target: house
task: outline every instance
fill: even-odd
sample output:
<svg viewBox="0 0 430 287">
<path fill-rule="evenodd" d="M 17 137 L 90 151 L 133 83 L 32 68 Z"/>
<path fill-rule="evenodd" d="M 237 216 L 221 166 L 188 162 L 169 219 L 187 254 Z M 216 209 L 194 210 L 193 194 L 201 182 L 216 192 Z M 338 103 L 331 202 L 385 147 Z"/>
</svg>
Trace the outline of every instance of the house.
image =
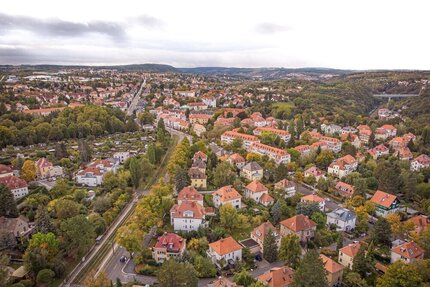
<svg viewBox="0 0 430 287">
<path fill-rule="evenodd" d="M 181 201 L 183 202 L 173 205 L 170 210 L 171 224 L 175 231 L 195 231 L 199 229 L 199 227 L 206 225 L 205 218 L 205 211 L 204 207 L 195 201 Z"/>
<path fill-rule="evenodd" d="M 206 110 L 208 107 L 205 103 L 201 102 L 190 102 L 192 103 L 188 103 L 187 105 L 190 110 L 199 111 Z"/>
<path fill-rule="evenodd" d="M 340 287 L 342 283 L 342 279 L 343 271 L 344 267 L 340 264 L 328 257 L 320 253 L 320 257 L 324 265 L 324 267 L 326 271 L 326 275 L 328 283 L 330 287 Z"/>
<path fill-rule="evenodd" d="M 275 228 L 271 222 L 267 221 L 268 222 L 263 223 L 254 229 L 251 233 L 251 239 L 258 243 L 259 247 L 261 253 L 264 253 L 264 246 L 263 248 L 265 238 L 269 233 L 271 231 L 273 235 L 274 235 L 276 239 L 276 243 L 279 249 L 281 240 L 280 232 Z"/>
<path fill-rule="evenodd" d="M 345 231 L 349 232 L 355 229 L 356 223 L 356 214 L 349 210 L 345 208 L 338 208 L 327 214 L 327 224 L 328 226 L 333 225 L 335 225 L 337 231 Z"/>
<path fill-rule="evenodd" d="M 326 144 L 328 150 L 330 150 L 334 152 L 335 153 L 337 153 L 341 151 L 342 143 L 339 139 L 325 136 L 323 136 L 319 138 L 319 142 L 320 141 Z"/>
<path fill-rule="evenodd" d="M 408 161 L 413 159 L 413 155 L 409 148 L 408 147 L 404 147 L 399 149 L 394 152 L 394 156 L 398 157 L 399 160 L 408 160 Z"/>
<path fill-rule="evenodd" d="M 201 151 L 197 151 L 193 156 L 192 160 L 193 162 L 200 161 L 206 163 L 208 158 L 206 154 L 205 153 Z"/>
<path fill-rule="evenodd" d="M 320 211 L 324 212 L 325 208 L 325 202 L 324 198 L 321 197 L 317 195 L 313 194 L 308 194 L 310 195 L 303 196 L 300 201 L 303 202 L 310 202 L 318 204 L 319 208 Z"/>
<path fill-rule="evenodd" d="M 269 127 L 258 127 L 253 130 L 254 135 L 260 136 L 261 134 L 265 132 L 268 133 L 272 133 L 278 136 L 282 140 L 286 143 L 288 143 L 291 137 L 291 136 L 287 131 L 273 128 Z"/>
<path fill-rule="evenodd" d="M 193 186 L 187 186 L 189 187 L 185 187 L 178 193 L 177 202 L 178 200 L 178 204 L 182 204 L 182 203 L 187 201 L 189 202 L 193 202 L 193 201 L 198 203 L 202 206 L 204 205 L 203 200 L 203 195 L 196 190 Z"/>
<path fill-rule="evenodd" d="M 286 151 L 282 149 L 277 148 L 257 142 L 255 142 L 251 144 L 247 150 L 250 152 L 256 153 L 262 155 L 266 155 L 271 159 L 272 159 L 278 164 L 284 163 L 285 164 L 289 163 L 291 160 L 290 154 Z"/>
<path fill-rule="evenodd" d="M 208 114 L 190 114 L 189 116 L 189 120 L 191 124 L 199 124 L 203 125 L 207 124 L 212 117 L 212 115 Z"/>
<path fill-rule="evenodd" d="M 324 133 L 325 134 L 339 134 L 341 132 L 342 128 L 340 126 L 333 124 L 328 125 L 323 123 L 320 127 L 321 127 L 321 129 Z"/>
<path fill-rule="evenodd" d="M 267 207 L 273 205 L 275 202 L 274 198 L 269 194 L 268 193 L 264 193 L 261 197 L 259 203 Z"/>
<path fill-rule="evenodd" d="M 397 132 L 397 130 L 394 126 L 387 124 L 380 127 L 375 130 L 375 139 L 380 140 L 385 140 L 391 137 L 395 137 Z"/>
<path fill-rule="evenodd" d="M 414 225 L 414 232 L 418 235 L 420 235 L 425 229 L 429 227 L 430 223 L 429 221 L 429 217 L 425 215 L 416 215 L 408 220 L 408 221 L 413 223 Z"/>
<path fill-rule="evenodd" d="M 207 177 L 205 173 L 203 172 L 198 168 L 190 168 L 188 172 L 191 182 L 191 186 L 192 186 L 199 189 L 206 189 L 207 187 Z"/>
<path fill-rule="evenodd" d="M 430 167 L 430 158 L 429 156 L 425 154 L 422 154 L 417 157 L 411 162 L 411 170 L 414 171 L 418 171 L 424 168 L 426 168 Z"/>
<path fill-rule="evenodd" d="M 372 132 L 371 128 L 367 125 L 359 125 L 357 128 L 359 132 L 359 138 L 362 143 L 367 145 L 369 143 Z"/>
<path fill-rule="evenodd" d="M 181 259 L 186 249 L 186 240 L 180 236 L 174 233 L 164 233 L 162 236 L 158 237 L 157 241 L 155 245 L 152 249 L 152 257 L 157 263 L 161 264 L 166 260 L 171 258 L 176 259 Z"/>
<path fill-rule="evenodd" d="M 346 267 L 352 270 L 354 257 L 356 256 L 359 251 L 360 247 L 361 246 L 359 242 L 357 243 L 353 243 L 349 244 L 346 246 L 339 249 L 339 255 L 338 257 L 339 263 Z"/>
<path fill-rule="evenodd" d="M 230 144 L 235 140 L 242 140 L 243 143 L 242 146 L 244 149 L 248 150 L 252 143 L 256 143 L 261 141 L 255 136 L 246 134 L 239 133 L 234 131 L 225 131 L 221 136 L 221 142 L 225 144 Z"/>
<path fill-rule="evenodd" d="M 113 154 L 113 158 L 118 160 L 120 164 L 123 164 L 130 156 L 130 152 L 116 152 Z"/>
<path fill-rule="evenodd" d="M 217 105 L 216 98 L 211 96 L 206 96 L 202 98 L 203 103 L 209 108 L 215 108 Z"/>
<path fill-rule="evenodd" d="M 240 286 L 233 282 L 232 282 L 228 279 L 224 277 L 219 277 L 219 278 L 214 281 L 215 282 L 209 283 L 204 287 L 240 287 Z"/>
<path fill-rule="evenodd" d="M 396 150 L 406 147 L 408 143 L 403 137 L 395 137 L 389 141 L 389 145 L 391 149 Z"/>
<path fill-rule="evenodd" d="M 76 179 L 77 183 L 84 185 L 93 187 L 96 186 L 101 185 L 103 181 L 103 177 L 106 172 L 112 172 L 115 174 L 119 166 L 119 162 L 117 160 L 105 159 L 103 160 L 98 160 L 94 161 L 87 165 L 85 169 L 79 171 L 76 175 Z"/>
<path fill-rule="evenodd" d="M 228 157 L 226 161 L 230 163 L 231 165 L 236 166 L 239 170 L 243 168 L 245 166 L 246 162 L 244 158 L 239 154 L 238 153 L 234 153 Z"/>
<path fill-rule="evenodd" d="M 343 197 L 347 198 L 351 198 L 353 195 L 355 190 L 353 186 L 344 182 L 340 181 L 336 184 L 335 189 L 335 193 Z"/>
<path fill-rule="evenodd" d="M 206 128 L 202 125 L 197 123 L 193 125 L 193 130 L 198 137 L 200 137 L 206 132 Z"/>
<path fill-rule="evenodd" d="M 371 199 L 371 203 L 372 202 L 375 204 L 376 208 L 376 214 L 380 216 L 385 216 L 391 213 L 394 213 L 398 211 L 400 204 L 400 202 L 397 196 L 378 190 L 377 190 Z"/>
<path fill-rule="evenodd" d="M 0 178 L 3 177 L 9 176 L 13 176 L 14 174 L 12 168 L 10 168 L 10 167 L 3 164 L 0 164 Z"/>
<path fill-rule="evenodd" d="M 261 166 L 256 162 L 252 161 L 254 162 L 250 162 L 243 167 L 239 175 L 251 181 L 256 180 L 261 180 L 263 177 L 263 170 Z"/>
<path fill-rule="evenodd" d="M 45 179 L 45 178 L 49 177 L 49 172 L 50 170 L 53 166 L 53 164 L 45 158 L 40 158 L 35 162 L 36 170 L 37 177 L 41 179 Z"/>
<path fill-rule="evenodd" d="M 295 150 L 300 153 L 300 156 L 303 157 L 304 157 L 310 154 L 312 150 L 311 147 L 312 146 L 306 145 L 299 145 L 295 147 L 294 146 L 294 151 Z"/>
<path fill-rule="evenodd" d="M 214 264 L 221 268 L 227 265 L 234 265 L 238 261 L 242 261 L 242 246 L 231 237 L 226 237 L 228 238 L 221 239 L 215 242 L 209 244 L 209 249 L 207 250 L 207 254 Z"/>
<path fill-rule="evenodd" d="M 293 276 L 294 270 L 291 268 L 287 266 L 282 266 L 284 267 L 275 267 L 271 269 L 267 272 L 257 277 L 257 280 L 261 282 L 265 285 L 271 287 L 286 287 L 291 286 L 291 285 L 293 281 Z"/>
<path fill-rule="evenodd" d="M 375 160 L 382 156 L 389 155 L 389 150 L 385 145 L 381 144 L 379 145 L 378 145 L 373 148 L 368 150 L 368 152 L 372 157 Z"/>
<path fill-rule="evenodd" d="M 315 166 L 313 166 L 304 171 L 304 177 L 306 178 L 311 176 L 315 177 L 316 181 L 318 182 L 320 178 L 325 178 L 325 176 L 324 172 L 317 167 Z"/>
<path fill-rule="evenodd" d="M 406 242 L 397 246 L 393 247 L 391 250 L 391 263 L 393 263 L 400 260 L 404 261 L 406 263 L 411 263 L 417 260 L 424 259 L 424 251 L 418 244 L 413 241 L 409 241 L 411 242 Z"/>
<path fill-rule="evenodd" d="M 266 186 L 265 186 L 260 182 L 256 180 L 254 180 L 246 186 L 244 190 L 244 194 L 246 198 L 250 198 L 259 203 L 261 198 L 263 194 L 268 194 L 268 190 Z"/>
<path fill-rule="evenodd" d="M 291 234 L 295 234 L 299 237 L 301 242 L 305 242 L 314 237 L 316 229 L 317 224 L 310 219 L 306 215 L 300 214 L 293 217 L 287 219 L 281 222 L 280 223 L 280 232 L 282 237 Z"/>
<path fill-rule="evenodd" d="M 218 208 L 225 204 L 230 204 L 234 207 L 237 208 L 241 208 L 241 199 L 242 197 L 237 190 L 230 185 L 222 187 L 213 193 L 213 201 L 216 208 Z"/>
<path fill-rule="evenodd" d="M 29 224 L 29 220 L 25 217 L 24 216 L 20 216 L 16 218 L 8 218 L 3 216 L 1 217 L 0 218 L 0 231 L 4 231 L 5 233 L 10 235 L 17 239 L 21 238 L 20 237 L 28 235 L 31 231 L 32 230 Z"/>
<path fill-rule="evenodd" d="M 328 168 L 328 173 L 339 178 L 344 178 L 342 177 L 346 176 L 357 169 L 358 163 L 356 159 L 352 156 L 348 154 L 336 160 L 333 163 L 332 162 Z"/>
<path fill-rule="evenodd" d="M 294 196 L 296 193 L 296 187 L 294 183 L 293 182 L 286 179 L 283 179 L 276 183 L 274 186 L 275 189 L 281 190 L 285 193 L 285 197 L 288 198 Z"/>
<path fill-rule="evenodd" d="M 48 173 L 48 177 L 51 178 L 55 178 L 62 177 L 64 175 L 63 170 L 64 169 L 60 166 L 52 166 Z"/>
<path fill-rule="evenodd" d="M 22 179 L 12 175 L 13 176 L 6 176 L 0 177 L 0 184 L 5 186 L 10 190 L 13 195 L 15 200 L 16 200 L 25 196 L 28 194 L 28 185 L 26 181 Z"/>
</svg>

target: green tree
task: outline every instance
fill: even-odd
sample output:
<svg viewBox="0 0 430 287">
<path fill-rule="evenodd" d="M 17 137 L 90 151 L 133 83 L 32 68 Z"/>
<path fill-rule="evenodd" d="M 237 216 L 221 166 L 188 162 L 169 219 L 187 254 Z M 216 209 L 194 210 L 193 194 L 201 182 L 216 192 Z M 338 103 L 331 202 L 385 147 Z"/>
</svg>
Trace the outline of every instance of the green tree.
<svg viewBox="0 0 430 287">
<path fill-rule="evenodd" d="M 364 279 L 371 270 L 371 262 L 369 262 L 369 257 L 371 256 L 366 256 L 366 250 L 364 245 L 361 245 L 358 252 L 354 258 L 353 261 L 352 270 L 357 273 Z"/>
<path fill-rule="evenodd" d="M 391 228 L 389 223 L 385 218 L 381 217 L 376 221 L 376 222 L 371 231 L 371 237 L 374 242 L 378 244 L 387 245 L 385 246 L 390 246 L 391 242 Z"/>
<path fill-rule="evenodd" d="M 381 277 L 377 279 L 376 287 L 394 287 L 392 286 L 401 287 L 413 287 L 422 286 L 423 280 L 420 275 L 412 265 L 407 264 L 400 260 L 392 264 L 388 267 L 386 273 Z"/>
<path fill-rule="evenodd" d="M 206 256 L 197 255 L 194 259 L 194 261 L 193 265 L 196 271 L 197 275 L 197 277 L 202 278 L 207 278 L 216 276 L 217 270 L 215 266 L 210 259 Z"/>
<path fill-rule="evenodd" d="M 234 207 L 230 204 L 225 204 L 220 207 L 219 211 L 220 215 L 220 225 L 226 229 L 227 230 L 231 231 L 237 228 L 239 224 L 239 215 L 236 208 Z"/>
<path fill-rule="evenodd" d="M 36 177 L 36 167 L 34 161 L 30 160 L 26 160 L 23 165 L 22 169 L 21 170 L 21 178 L 28 182 L 33 181 Z"/>
<path fill-rule="evenodd" d="M 65 220 L 60 223 L 60 229 L 65 242 L 65 247 L 64 249 L 68 256 L 75 258 L 80 258 L 89 248 L 94 242 L 96 235 L 93 226 L 84 215 L 79 215 Z"/>
<path fill-rule="evenodd" d="M 316 165 L 321 169 L 324 170 L 326 170 L 331 163 L 332 163 L 334 159 L 334 155 L 332 151 L 328 150 L 322 150 L 318 155 L 315 160 Z"/>
<path fill-rule="evenodd" d="M 235 274 L 233 280 L 237 285 L 247 287 L 251 285 L 255 282 L 255 280 L 247 270 L 243 269 L 241 271 Z"/>
<path fill-rule="evenodd" d="M 306 201 L 304 202 L 299 202 L 296 207 L 297 214 L 301 214 L 305 215 L 309 217 L 316 212 L 317 212 L 321 211 L 319 209 L 318 203 Z"/>
<path fill-rule="evenodd" d="M 401 178 L 399 175 L 401 174 L 401 170 L 398 164 L 399 163 L 388 161 L 389 160 L 379 161 L 374 173 L 375 176 L 378 181 L 378 188 L 383 191 L 395 194 L 399 192 L 401 184 Z"/>
<path fill-rule="evenodd" d="M 90 161 L 92 157 L 92 151 L 88 143 L 84 139 L 80 139 L 79 141 L 78 139 L 78 149 L 81 162 L 86 163 Z"/>
<path fill-rule="evenodd" d="M 213 181 L 215 186 L 220 187 L 233 184 L 234 181 L 237 176 L 236 173 L 233 168 L 228 162 L 224 161 L 217 165 L 214 172 Z"/>
<path fill-rule="evenodd" d="M 9 258 L 6 254 L 0 253 L 0 286 L 7 286 L 6 284 L 9 279 L 9 271 L 8 267 L 9 263 Z"/>
<path fill-rule="evenodd" d="M 85 278 L 84 285 L 86 287 L 111 287 L 112 285 L 112 281 L 110 280 L 105 272 L 101 272 L 98 276 L 95 276 L 95 272 L 93 271 L 88 274 L 89 275 Z"/>
<path fill-rule="evenodd" d="M 265 259 L 270 263 L 274 262 L 277 260 L 278 254 L 278 247 L 276 243 L 276 238 L 272 231 L 270 229 L 268 233 L 269 234 L 267 234 L 263 243 L 263 251 L 264 249 L 263 255 L 264 259 Z"/>
<path fill-rule="evenodd" d="M 48 233 L 35 233 L 30 240 L 28 246 L 28 248 L 41 248 L 47 251 L 48 253 L 49 259 L 52 259 L 58 254 L 59 250 L 59 241 L 55 235 L 56 234 L 54 234 L 50 232 Z"/>
<path fill-rule="evenodd" d="M 115 239 L 116 243 L 120 245 L 126 249 L 130 254 L 131 259 L 133 254 L 131 253 L 141 251 L 143 242 L 144 234 L 142 230 L 138 226 L 136 223 L 131 223 L 121 226 L 118 230 Z"/>
<path fill-rule="evenodd" d="M 43 205 L 39 205 L 39 206 L 36 213 L 35 220 L 35 231 L 38 232 L 45 233 L 53 232 L 57 231 L 52 220 L 47 210 Z"/>
<path fill-rule="evenodd" d="M 327 287 L 329 286 L 326 276 L 326 272 L 322 261 L 318 254 L 316 250 L 309 250 L 306 254 L 296 270 L 293 275 L 293 287 L 308 287 L 312 286 Z"/>
<path fill-rule="evenodd" d="M 281 219 L 282 215 L 281 205 L 279 199 L 278 199 L 272 207 L 271 206 L 270 213 L 272 218 L 272 222 L 275 224 L 279 223 L 280 219 Z"/>
<path fill-rule="evenodd" d="M 157 275 L 157 279 L 159 283 L 160 287 L 170 287 L 185 286 L 196 287 L 198 283 L 198 280 L 196 272 L 192 265 L 188 263 L 180 263 L 174 260 L 166 260 L 161 267 Z"/>
<path fill-rule="evenodd" d="M 205 256 L 206 250 L 208 249 L 208 245 L 209 243 L 206 237 L 201 237 L 203 238 L 193 238 L 188 242 L 187 249 L 189 251 L 193 251 L 203 256 Z"/>
<path fill-rule="evenodd" d="M 283 237 L 281 240 L 279 255 L 279 259 L 280 259 L 286 262 L 286 264 L 294 268 L 296 268 L 300 260 L 301 251 L 300 240 L 298 236 L 294 234 L 290 234 L 288 235 Z"/>
<path fill-rule="evenodd" d="M 55 272 L 50 269 L 43 269 L 39 271 L 36 278 L 36 282 L 39 284 L 43 284 L 45 285 L 50 284 L 55 276 Z"/>
<path fill-rule="evenodd" d="M 131 176 L 131 179 L 134 189 L 137 189 L 139 186 L 140 182 L 142 178 L 142 172 L 140 163 L 138 159 L 134 157 L 130 159 L 129 168 Z"/>
<path fill-rule="evenodd" d="M 0 218 L 1 216 L 10 217 L 17 217 L 19 214 L 12 192 L 5 186 L 0 184 Z"/>
<path fill-rule="evenodd" d="M 430 228 L 426 228 L 420 235 L 418 239 L 418 242 L 420 246 L 424 249 L 425 253 L 424 252 L 425 258 L 430 258 Z"/>
<path fill-rule="evenodd" d="M 190 179 L 186 171 L 182 168 L 178 168 L 175 175 L 175 187 L 177 192 L 179 192 L 185 187 L 189 186 L 191 183 Z"/>
<path fill-rule="evenodd" d="M 55 150 L 54 155 L 57 160 L 64 159 L 62 158 L 67 158 L 68 156 L 66 145 L 62 142 L 57 142 L 55 146 Z"/>
<path fill-rule="evenodd" d="M 148 159 L 151 164 L 156 164 L 157 162 L 156 152 L 154 144 L 149 144 L 148 147 L 146 155 Z"/>
</svg>

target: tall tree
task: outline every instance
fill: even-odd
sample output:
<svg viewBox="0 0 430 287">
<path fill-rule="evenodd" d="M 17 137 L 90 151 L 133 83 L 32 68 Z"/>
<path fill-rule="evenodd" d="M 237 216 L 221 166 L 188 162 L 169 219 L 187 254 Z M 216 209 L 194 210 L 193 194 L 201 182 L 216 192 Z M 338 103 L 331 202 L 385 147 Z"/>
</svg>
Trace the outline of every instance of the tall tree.
<svg viewBox="0 0 430 287">
<path fill-rule="evenodd" d="M 144 233 L 143 232 L 136 223 L 131 223 L 121 226 L 118 230 L 116 235 L 115 242 L 125 248 L 130 254 L 131 259 L 134 252 L 141 251 L 144 237 Z"/>
<path fill-rule="evenodd" d="M 271 206 L 270 213 L 272 218 L 272 222 L 275 224 L 279 223 L 280 220 L 282 216 L 282 212 L 280 202 L 278 199 L 272 207 Z"/>
<path fill-rule="evenodd" d="M 220 225 L 226 229 L 230 231 L 234 230 L 238 226 L 239 222 L 239 216 L 237 210 L 237 209 L 230 204 L 225 204 L 220 207 L 219 211 L 220 215 Z"/>
<path fill-rule="evenodd" d="M 140 163 L 138 159 L 134 157 L 130 159 L 129 167 L 131 178 L 131 179 L 134 189 L 136 189 L 139 187 L 142 175 L 142 172 Z"/>
<path fill-rule="evenodd" d="M 372 229 L 371 236 L 375 243 L 384 245 L 389 246 L 391 242 L 391 228 L 389 223 L 385 218 L 381 217 L 376 221 L 376 222 Z"/>
<path fill-rule="evenodd" d="M 21 178 L 28 182 L 33 181 L 36 177 L 36 167 L 34 161 L 30 160 L 26 160 L 23 165 L 22 169 L 21 170 Z"/>
<path fill-rule="evenodd" d="M 392 286 L 401 287 L 413 287 L 422 286 L 423 280 L 420 275 L 412 265 L 403 262 L 403 261 L 399 260 L 392 264 L 388 267 L 386 273 L 382 277 L 378 278 L 377 282 L 376 287 L 394 287 Z"/>
<path fill-rule="evenodd" d="M 96 272 L 90 272 L 86 278 L 85 277 L 84 286 L 87 287 L 110 287 L 112 286 L 112 282 L 108 277 L 108 276 L 105 272 L 101 272 L 97 277 L 95 273 Z"/>
<path fill-rule="evenodd" d="M 401 173 L 401 169 L 398 163 L 386 160 L 379 162 L 374 172 L 374 174 L 378 181 L 378 188 L 383 191 L 391 193 L 396 194 L 400 191 L 401 181 L 401 177 L 399 176 Z"/>
<path fill-rule="evenodd" d="M 294 268 L 297 267 L 298 264 L 300 260 L 301 251 L 300 240 L 298 236 L 294 234 L 290 234 L 286 236 L 284 236 L 281 240 L 281 242 L 279 254 L 279 259 L 283 260 L 284 261 L 290 266 Z"/>
<path fill-rule="evenodd" d="M 59 160 L 68 156 L 66 145 L 62 142 L 57 142 L 55 146 L 55 150 L 54 154 L 55 158 Z"/>
<path fill-rule="evenodd" d="M 247 287 L 251 285 L 255 282 L 255 280 L 249 273 L 249 272 L 244 269 L 243 268 L 240 272 L 235 274 L 233 280 L 237 285 Z"/>
<path fill-rule="evenodd" d="M 190 185 L 190 179 L 186 171 L 182 168 L 178 168 L 175 175 L 175 187 L 177 192 L 179 192 L 185 187 Z"/>
<path fill-rule="evenodd" d="M 50 216 L 47 210 L 43 205 L 39 205 L 39 206 L 36 212 L 35 221 L 35 231 L 38 232 L 45 233 L 53 232 L 57 231 Z"/>
<path fill-rule="evenodd" d="M 297 269 L 293 275 L 293 287 L 308 287 L 312 286 L 327 287 L 329 286 L 326 276 L 326 272 L 322 261 L 319 256 L 318 252 L 314 250 L 309 250 L 300 263 Z"/>
<path fill-rule="evenodd" d="M 0 253 L 0 286 L 7 286 L 7 282 L 9 281 L 9 271 L 8 267 L 9 263 L 9 258 L 6 254 Z"/>
<path fill-rule="evenodd" d="M 92 157 L 92 151 L 90 147 L 87 142 L 83 139 L 79 139 L 81 140 L 78 140 L 78 149 L 80 157 L 81 162 L 86 163 L 90 161 Z"/>
<path fill-rule="evenodd" d="M 148 147 L 146 155 L 151 164 L 156 164 L 157 162 L 156 150 L 154 144 L 149 144 Z"/>
<path fill-rule="evenodd" d="M 225 161 L 217 165 L 214 172 L 214 179 L 213 179 L 215 186 L 220 187 L 233 184 L 234 180 L 237 176 L 237 175 L 233 168 L 228 162 Z"/>
<path fill-rule="evenodd" d="M 160 287 L 174 287 L 183 286 L 196 287 L 198 283 L 198 279 L 195 270 L 191 264 L 187 263 L 181 263 L 174 260 L 166 260 L 161 267 L 157 275 L 158 282 Z"/>
<path fill-rule="evenodd" d="M 81 257 L 88 249 L 94 242 L 96 236 L 93 225 L 89 221 L 84 215 L 80 215 L 67 219 L 61 222 L 60 229 L 64 238 L 65 242 L 65 250 L 68 255 L 76 259 Z"/>
<path fill-rule="evenodd" d="M 16 203 L 13 196 L 12 192 L 5 186 L 0 184 L 0 216 L 11 217 L 17 217 L 19 214 Z"/>
<path fill-rule="evenodd" d="M 369 257 L 366 256 L 366 249 L 364 245 L 361 245 L 358 252 L 354 258 L 353 261 L 352 270 L 357 273 L 363 278 L 367 277 L 367 273 L 371 271 L 371 266 L 369 261 Z"/>
<path fill-rule="evenodd" d="M 276 243 L 276 238 L 272 231 L 270 229 L 264 240 L 263 245 L 263 251 L 264 249 L 263 255 L 264 259 L 265 259 L 270 263 L 271 263 L 277 260 L 278 254 L 278 247 Z"/>
</svg>

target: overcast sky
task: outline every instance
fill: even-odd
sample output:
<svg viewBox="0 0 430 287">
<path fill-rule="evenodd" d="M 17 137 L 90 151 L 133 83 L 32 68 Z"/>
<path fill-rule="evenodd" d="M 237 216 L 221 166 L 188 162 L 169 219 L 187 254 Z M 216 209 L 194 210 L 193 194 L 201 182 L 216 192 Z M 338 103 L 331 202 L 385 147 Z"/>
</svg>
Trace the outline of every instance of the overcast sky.
<svg viewBox="0 0 430 287">
<path fill-rule="evenodd" d="M 429 19 L 430 1 L 410 0 L 406 1 L 366 0 L 357 1 L 341 0 L 250 1 L 224 0 L 209 1 L 199 0 L 108 1 L 80 0 L 66 1 L 52 0 L 11 0 L 0 3 L 0 64 L 112 64 L 157 63 L 168 64 L 179 67 L 216 66 L 239 67 L 324 67 L 354 69 L 430 69 L 430 24 Z"/>
</svg>

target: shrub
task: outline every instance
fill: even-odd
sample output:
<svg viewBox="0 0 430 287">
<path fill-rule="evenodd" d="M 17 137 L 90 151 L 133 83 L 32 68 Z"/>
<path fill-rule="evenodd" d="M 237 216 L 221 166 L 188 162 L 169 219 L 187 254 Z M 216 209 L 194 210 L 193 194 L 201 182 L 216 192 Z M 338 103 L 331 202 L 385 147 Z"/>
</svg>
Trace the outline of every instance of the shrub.
<svg viewBox="0 0 430 287">
<path fill-rule="evenodd" d="M 55 276 L 55 272 L 50 269 L 43 269 L 38 272 L 37 277 L 36 279 L 37 283 L 50 283 Z"/>
</svg>

